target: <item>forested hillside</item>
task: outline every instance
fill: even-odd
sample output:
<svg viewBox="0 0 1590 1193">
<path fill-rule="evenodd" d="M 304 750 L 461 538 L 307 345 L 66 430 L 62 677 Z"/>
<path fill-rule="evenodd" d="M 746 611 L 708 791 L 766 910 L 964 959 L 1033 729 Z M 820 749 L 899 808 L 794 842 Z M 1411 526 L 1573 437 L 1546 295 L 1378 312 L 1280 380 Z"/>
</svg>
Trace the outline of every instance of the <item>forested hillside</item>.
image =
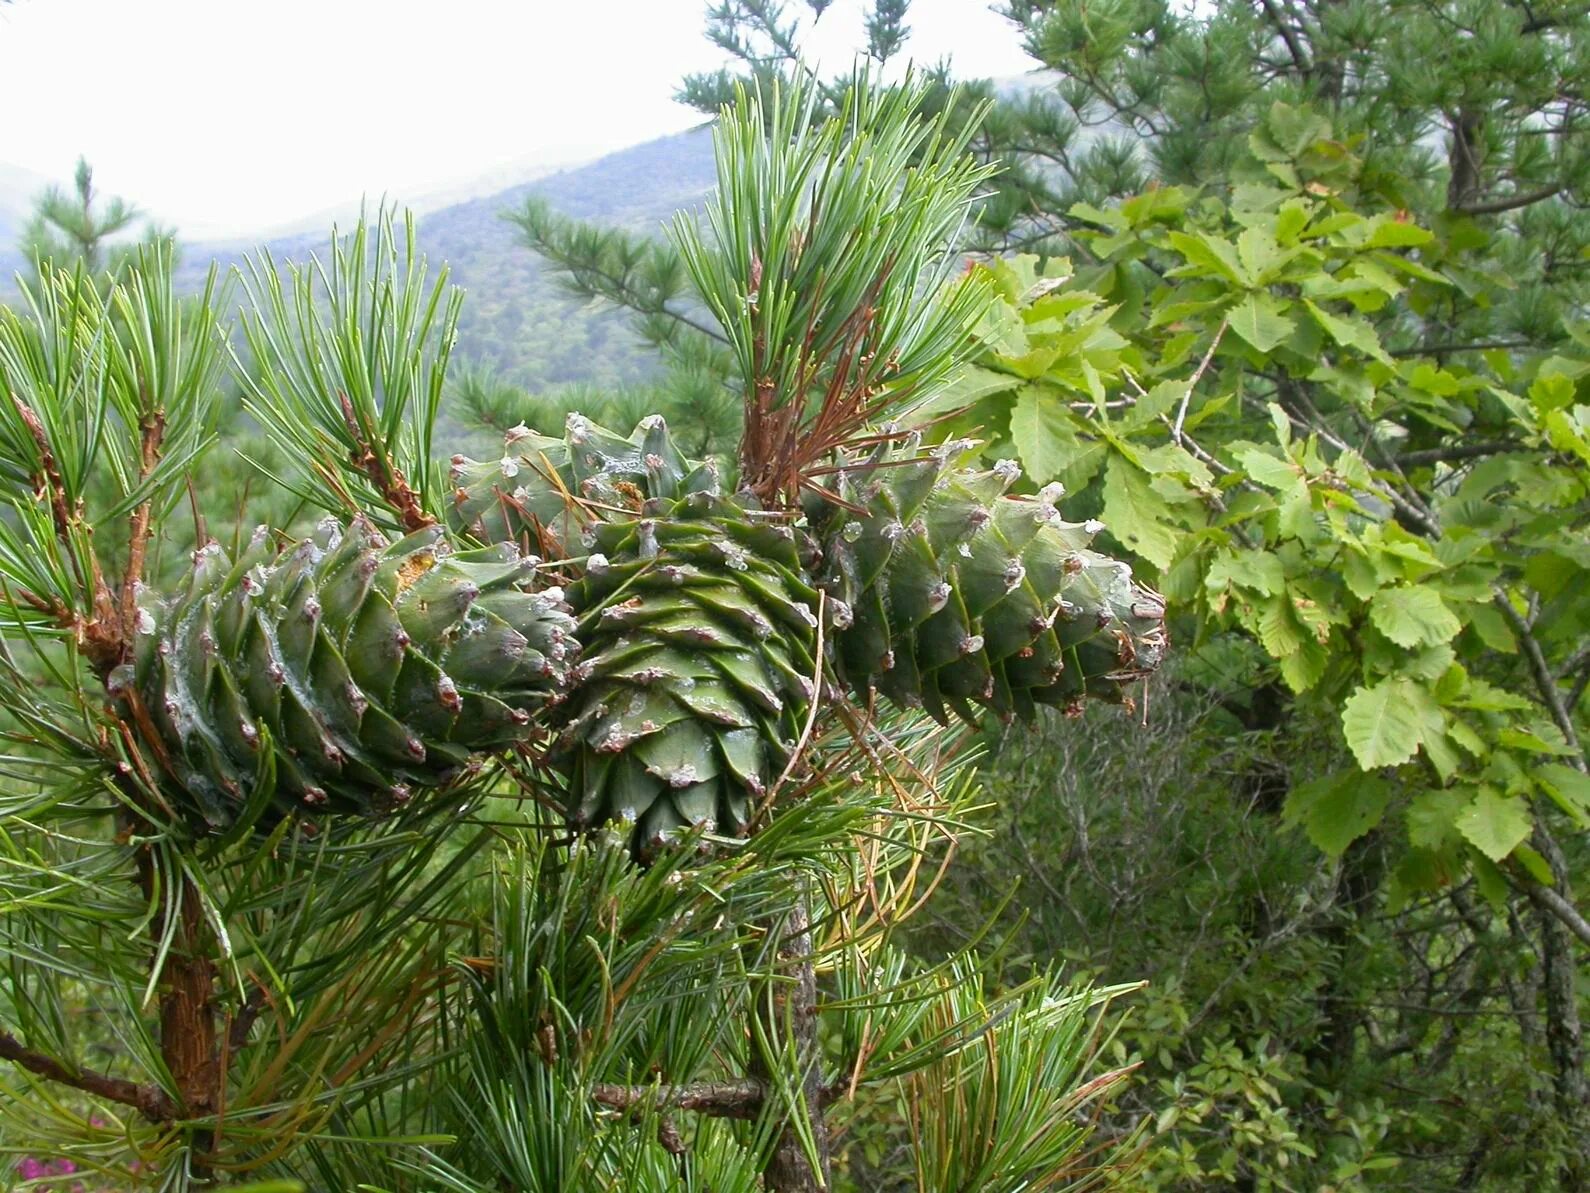
<svg viewBox="0 0 1590 1193">
<path fill-rule="evenodd" d="M 460 328 L 458 360 L 487 363 L 506 379 L 532 390 L 569 382 L 614 385 L 646 379 L 658 370 L 654 354 L 642 347 L 621 315 L 597 308 L 562 289 L 502 216 L 532 195 L 543 197 L 556 212 L 646 234 L 660 234 L 662 224 L 677 211 L 698 205 L 713 185 L 711 133 L 702 128 L 624 149 L 587 164 L 487 195 L 425 213 L 419 221 L 422 249 L 434 263 L 447 262 L 453 280 L 468 296 Z M 254 242 L 201 243 L 181 245 L 178 285 L 195 292 L 212 260 L 229 267 L 254 248 Z M 15 244 L 29 209 L 21 200 L 0 204 L 0 265 L 7 278 L 26 263 Z M 301 261 L 325 247 L 325 228 L 265 242 L 277 259 Z M 39 179 L 17 170 L 21 183 L 0 186 L 0 193 L 21 195 L 38 189 Z"/>
<path fill-rule="evenodd" d="M 656 235 L 676 211 L 698 205 L 713 185 L 711 131 L 703 128 L 626 149 L 580 167 L 423 215 L 419 221 L 420 246 L 432 262 L 448 264 L 452 280 L 466 295 L 456 359 L 486 363 L 507 379 L 532 390 L 569 382 L 614 385 L 642 380 L 657 372 L 655 355 L 639 343 L 622 313 L 598 309 L 562 288 L 536 255 L 524 248 L 514 227 L 501 217 L 532 195 L 543 197 L 556 211 L 632 231 Z M 199 245 L 184 246 L 179 284 L 194 290 L 211 259 L 229 264 L 240 255 L 233 247 Z M 267 243 L 277 259 L 301 261 L 324 247 L 324 231 Z"/>
</svg>

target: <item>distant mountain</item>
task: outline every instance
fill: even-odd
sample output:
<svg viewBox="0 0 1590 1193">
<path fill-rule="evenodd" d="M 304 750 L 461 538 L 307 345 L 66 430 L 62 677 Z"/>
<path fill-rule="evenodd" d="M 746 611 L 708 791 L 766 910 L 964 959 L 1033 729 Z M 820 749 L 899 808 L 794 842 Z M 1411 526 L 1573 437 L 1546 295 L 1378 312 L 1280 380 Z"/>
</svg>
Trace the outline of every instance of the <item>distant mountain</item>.
<svg viewBox="0 0 1590 1193">
<path fill-rule="evenodd" d="M 537 194 L 562 213 L 657 235 L 675 211 L 699 204 L 715 184 L 710 130 L 705 126 L 619 151 L 583 165 L 550 171 L 521 163 L 508 163 L 454 189 L 499 185 L 505 176 L 520 179 L 515 185 L 461 201 L 435 205 L 446 193 L 415 199 L 421 245 L 434 268 L 448 262 L 452 281 L 467 291 L 455 360 L 487 362 L 507 378 L 534 389 L 571 381 L 611 384 L 642 380 L 658 368 L 653 352 L 634 337 L 622 312 L 598 311 L 560 289 L 502 215 Z M 351 203 L 294 222 L 287 231 L 269 237 L 183 244 L 178 284 L 196 290 L 212 260 L 228 268 L 262 243 L 280 260 L 302 260 L 326 248 L 333 223 L 347 227 L 359 208 Z M 0 162 L 0 276 L 7 280 L 25 263 L 14 247 L 36 196 L 50 180 Z"/>
<path fill-rule="evenodd" d="M 564 214 L 660 235 L 662 224 L 678 210 L 699 204 L 716 183 L 710 129 L 704 127 L 648 142 L 481 197 L 437 208 L 418 216 L 419 241 L 433 268 L 446 261 L 453 282 L 467 291 L 455 359 L 487 363 L 506 377 L 533 389 L 574 381 L 611 384 L 642 380 L 656 372 L 655 354 L 632 335 L 623 312 L 592 310 L 588 303 L 563 291 L 545 271 L 539 258 L 517 241 L 517 228 L 502 217 L 538 194 Z M 257 246 L 247 241 L 183 245 L 179 283 L 195 290 L 212 260 L 229 267 Z M 334 216 L 322 228 L 264 241 L 277 260 L 303 260 L 326 249 Z"/>
<path fill-rule="evenodd" d="M 461 358 L 484 361 L 533 388 L 569 381 L 587 381 L 604 384 L 640 380 L 656 370 L 653 352 L 635 339 L 622 312 L 591 310 L 585 302 L 562 291 L 547 275 L 539 258 L 517 241 L 517 228 L 502 218 L 504 212 L 518 209 L 529 195 L 541 196 L 559 213 L 660 236 L 663 224 L 678 210 L 700 205 L 716 183 L 710 128 L 702 127 L 616 152 L 596 161 L 482 198 L 436 210 L 420 218 L 420 237 L 431 259 L 448 261 L 455 282 L 466 290 L 458 351 Z"/>
</svg>

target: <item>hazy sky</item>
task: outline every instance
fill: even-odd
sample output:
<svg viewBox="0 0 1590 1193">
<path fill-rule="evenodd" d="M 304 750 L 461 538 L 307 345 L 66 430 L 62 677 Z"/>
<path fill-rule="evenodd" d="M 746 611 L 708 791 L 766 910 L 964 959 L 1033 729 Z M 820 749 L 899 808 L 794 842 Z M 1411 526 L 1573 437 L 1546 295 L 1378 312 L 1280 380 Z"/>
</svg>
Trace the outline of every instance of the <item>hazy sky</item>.
<svg viewBox="0 0 1590 1193">
<path fill-rule="evenodd" d="M 721 66 L 723 56 L 702 37 L 705 0 L 268 0 L 17 0 L 0 9 L 0 78 L 6 81 L 8 118 L 0 130 L 0 161 L 66 181 L 78 154 L 87 155 L 104 190 L 126 196 L 194 238 L 260 232 L 365 195 L 415 198 L 474 178 L 512 161 L 569 163 L 691 126 L 702 118 L 670 99 L 682 74 Z M 1009 76 L 1030 68 L 1010 27 L 981 0 L 915 0 L 911 10 L 911 56 L 929 62 L 949 53 L 963 76 Z M 860 39 L 861 0 L 836 0 L 807 42 L 830 67 L 847 66 Z"/>
</svg>

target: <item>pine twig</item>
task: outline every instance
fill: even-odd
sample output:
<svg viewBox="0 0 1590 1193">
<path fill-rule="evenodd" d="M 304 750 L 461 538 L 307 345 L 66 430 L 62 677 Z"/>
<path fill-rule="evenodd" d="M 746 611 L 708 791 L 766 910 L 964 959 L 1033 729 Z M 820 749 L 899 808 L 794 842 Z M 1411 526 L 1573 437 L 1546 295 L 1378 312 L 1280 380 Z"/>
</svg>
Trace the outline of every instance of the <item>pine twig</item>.
<svg viewBox="0 0 1590 1193">
<path fill-rule="evenodd" d="M 366 437 L 351 401 L 345 394 L 338 394 L 347 430 L 355 446 L 349 453 L 349 461 L 354 468 L 368 478 L 377 491 L 399 517 L 405 531 L 413 532 L 435 524 L 436 519 L 426 512 L 418 496 L 401 470 L 391 465 L 385 452 L 376 452 Z"/>
<path fill-rule="evenodd" d="M 143 573 L 147 548 L 151 533 L 152 500 L 146 500 L 138 505 L 131 516 L 129 535 L 128 561 L 122 583 L 120 597 L 121 633 L 124 642 L 132 640 L 137 614 L 137 589 Z M 165 429 L 165 419 L 163 411 L 155 410 L 147 415 L 143 423 L 140 450 L 140 483 L 153 472 L 159 461 Z"/>
<path fill-rule="evenodd" d="M 155 1123 L 168 1122 L 176 1116 L 176 1106 L 167 1094 L 156 1086 L 138 1083 L 85 1069 L 71 1070 L 49 1056 L 26 1047 L 8 1032 L 0 1029 L 0 1059 L 8 1060 L 28 1071 L 46 1079 L 138 1110 L 148 1120 Z"/>
<path fill-rule="evenodd" d="M 636 1111 L 649 1108 L 661 1110 L 685 1110 L 721 1117 L 751 1119 L 759 1113 L 766 1093 L 761 1081 L 744 1080 L 656 1086 L 600 1083 L 591 1088 L 591 1097 L 599 1104 L 618 1111 Z"/>
<path fill-rule="evenodd" d="M 37 413 L 17 396 L 12 394 L 12 400 L 38 451 L 39 465 L 33 480 L 38 499 L 48 501 L 56 536 L 67 555 L 84 599 L 90 602 L 94 614 L 86 619 L 81 612 L 68 613 L 62 624 L 74 630 L 77 640 L 97 672 L 105 676 L 121 661 L 123 637 L 115 623 L 115 605 L 96 561 L 91 558 L 89 574 L 85 575 L 73 539 L 74 528 L 81 524 L 81 510 L 76 514 L 68 507 L 66 486 L 46 430 Z"/>
</svg>

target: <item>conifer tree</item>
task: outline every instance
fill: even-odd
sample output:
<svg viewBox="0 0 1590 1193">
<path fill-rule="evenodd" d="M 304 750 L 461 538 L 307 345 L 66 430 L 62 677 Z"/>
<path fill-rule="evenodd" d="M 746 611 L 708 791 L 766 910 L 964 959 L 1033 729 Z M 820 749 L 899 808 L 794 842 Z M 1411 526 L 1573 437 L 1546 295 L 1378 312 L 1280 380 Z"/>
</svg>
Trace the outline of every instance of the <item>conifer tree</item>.
<svg viewBox="0 0 1590 1193">
<path fill-rule="evenodd" d="M 984 174 L 946 123 L 916 117 L 917 95 L 856 82 L 834 120 L 815 119 L 816 93 L 799 87 L 741 99 L 718 129 L 720 187 L 707 227 L 675 230 L 694 301 L 717 318 L 740 377 L 747 430 L 730 473 L 681 449 L 656 416 L 623 433 L 571 414 L 560 436 L 511 428 L 496 459 L 440 461 L 432 442 L 461 300 L 415 253 L 413 224 L 362 226 L 305 267 L 258 256 L 244 275 L 243 352 L 232 355 L 223 291 L 177 300 L 167 245 L 141 249 L 105 293 L 47 273 L 0 322 L 5 513 L 0 522 L 0 670 L 9 750 L 1 793 L 1 1110 L 32 1153 L 46 1148 L 101 1172 L 172 1190 L 275 1175 L 335 1188 L 833 1189 L 839 1136 L 882 1108 L 908 1140 L 919 1189 L 1094 1188 L 1112 1181 L 1130 1157 L 1092 1153 L 1086 1108 L 1126 1078 L 1124 1069 L 1087 1076 L 1103 1040 L 1099 1011 L 1120 991 L 1071 988 L 1056 973 L 1000 993 L 969 950 L 931 966 L 908 959 L 890 937 L 932 887 L 925 868 L 975 800 L 958 723 L 1131 699 L 1164 654 L 1163 604 L 1056 511 L 1057 492 L 1011 496 L 1018 468 L 970 464 L 976 444 L 922 445 L 915 412 L 953 376 L 992 294 L 959 270 L 953 241 Z M 227 365 L 287 466 L 272 481 L 328 516 L 306 534 L 268 525 L 218 542 L 184 501 L 204 467 Z"/>
<path fill-rule="evenodd" d="M 20 248 L 35 268 L 38 279 L 47 278 L 54 269 L 69 269 L 80 263 L 90 276 L 118 277 L 135 259 L 138 245 L 173 240 L 173 234 L 146 223 L 139 236 L 128 238 L 143 217 L 137 208 L 118 196 L 103 201 L 94 186 L 93 170 L 85 158 L 78 159 L 71 193 L 51 186 L 38 197 L 33 213 L 20 238 Z"/>
</svg>

